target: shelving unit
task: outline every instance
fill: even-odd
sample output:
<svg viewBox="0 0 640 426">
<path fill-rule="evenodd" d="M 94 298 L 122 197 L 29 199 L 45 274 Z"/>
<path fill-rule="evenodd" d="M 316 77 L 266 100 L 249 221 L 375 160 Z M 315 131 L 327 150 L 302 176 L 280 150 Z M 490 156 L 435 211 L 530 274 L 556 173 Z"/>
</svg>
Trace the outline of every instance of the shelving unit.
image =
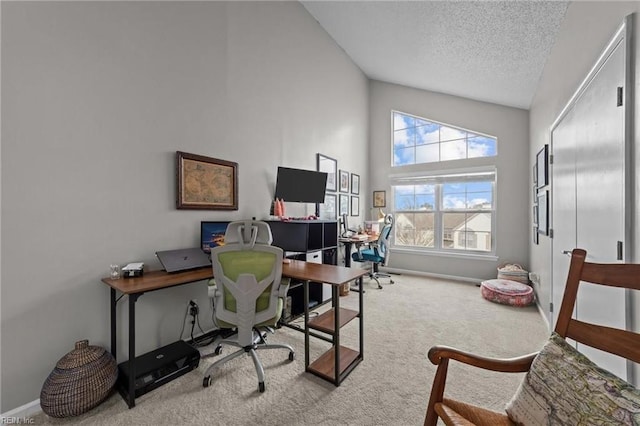
<svg viewBox="0 0 640 426">
<path fill-rule="evenodd" d="M 340 267 L 336 267 L 345 273 L 354 275 L 349 281 L 343 276 L 342 281 L 338 279 L 331 282 L 332 294 L 332 308 L 312 319 L 309 318 L 309 308 L 305 306 L 305 367 L 306 371 L 331 382 L 338 387 L 347 376 L 363 359 L 364 346 L 363 341 L 364 328 L 363 323 L 363 294 L 359 292 L 359 311 L 340 307 L 339 287 L 343 284 L 357 278 L 361 286 L 362 276 L 366 271 Z M 340 343 L 340 330 L 351 322 L 358 318 L 359 328 L 359 346 L 358 350 L 344 346 Z M 310 363 L 309 346 L 309 337 L 315 337 L 332 343 L 331 347 L 314 361 Z M 308 282 L 305 286 L 305 300 L 308 300 L 309 293 L 308 288 Z M 323 335 L 315 332 L 324 333 Z"/>
<path fill-rule="evenodd" d="M 293 220 L 291 221 L 266 221 L 270 226 L 273 237 L 272 245 L 282 248 L 285 252 L 285 256 L 291 259 L 317 263 L 337 265 L 338 231 L 338 221 L 312 220 Z M 288 294 L 291 298 L 291 315 L 287 321 L 300 317 L 304 311 L 303 289 L 292 282 Z M 331 297 L 331 291 L 329 286 L 314 283 L 310 288 L 309 306 L 314 307 L 330 302 Z"/>
</svg>

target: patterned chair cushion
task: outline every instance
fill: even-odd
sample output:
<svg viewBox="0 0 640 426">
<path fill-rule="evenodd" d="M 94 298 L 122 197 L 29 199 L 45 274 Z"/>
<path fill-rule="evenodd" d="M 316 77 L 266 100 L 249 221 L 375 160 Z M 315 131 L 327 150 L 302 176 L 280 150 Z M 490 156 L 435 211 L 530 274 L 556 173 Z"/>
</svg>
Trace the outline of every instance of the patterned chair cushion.
<svg viewBox="0 0 640 426">
<path fill-rule="evenodd" d="M 640 425 L 640 392 L 630 384 L 596 365 L 586 357 L 571 346 L 558 334 L 553 333 L 539 354 L 534 360 L 530 370 L 526 375 L 514 397 L 507 405 L 506 410 L 510 419 L 518 424 L 531 425 Z"/>
<path fill-rule="evenodd" d="M 534 299 L 533 289 L 527 285 L 515 281 L 503 279 L 494 279 L 481 282 L 481 291 L 482 297 L 490 301 L 498 303 L 521 307 L 526 306 L 532 303 Z"/>
</svg>

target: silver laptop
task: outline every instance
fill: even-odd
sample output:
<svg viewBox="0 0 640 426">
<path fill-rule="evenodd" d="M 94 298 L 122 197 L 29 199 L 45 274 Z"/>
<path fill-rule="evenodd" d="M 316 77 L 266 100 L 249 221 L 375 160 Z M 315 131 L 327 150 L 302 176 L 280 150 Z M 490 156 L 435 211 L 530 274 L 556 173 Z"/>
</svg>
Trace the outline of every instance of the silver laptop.
<svg viewBox="0 0 640 426">
<path fill-rule="evenodd" d="M 201 248 L 195 247 L 197 248 L 192 248 L 172 250 L 160 251 L 156 252 L 156 256 L 165 270 L 170 273 L 173 272 L 183 271 L 212 265 L 208 255 Z"/>
</svg>

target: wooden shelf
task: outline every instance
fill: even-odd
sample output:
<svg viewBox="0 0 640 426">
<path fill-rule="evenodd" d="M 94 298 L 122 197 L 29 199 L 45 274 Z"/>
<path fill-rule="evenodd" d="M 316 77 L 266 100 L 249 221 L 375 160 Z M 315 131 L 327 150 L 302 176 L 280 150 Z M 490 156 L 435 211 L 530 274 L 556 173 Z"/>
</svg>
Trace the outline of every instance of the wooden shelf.
<svg viewBox="0 0 640 426">
<path fill-rule="evenodd" d="M 333 308 L 321 314 L 317 317 L 309 320 L 308 324 L 309 328 L 315 329 L 326 333 L 333 334 L 336 330 L 335 323 L 334 310 Z M 339 308 L 339 317 L 340 323 L 338 328 L 340 328 L 355 318 L 360 314 L 356 311 L 344 308 Z"/>
<path fill-rule="evenodd" d="M 340 346 L 340 353 L 339 368 L 340 370 L 336 376 L 335 371 L 335 347 L 331 348 L 308 366 L 306 370 L 330 381 L 334 382 L 339 375 L 343 373 L 359 356 L 359 352 L 343 346 Z"/>
</svg>

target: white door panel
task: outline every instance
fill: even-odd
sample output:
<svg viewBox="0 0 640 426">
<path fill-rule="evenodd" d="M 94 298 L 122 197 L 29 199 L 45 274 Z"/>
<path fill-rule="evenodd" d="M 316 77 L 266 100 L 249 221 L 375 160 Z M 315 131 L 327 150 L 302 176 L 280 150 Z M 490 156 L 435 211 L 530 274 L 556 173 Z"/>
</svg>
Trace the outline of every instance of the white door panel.
<svg viewBox="0 0 640 426">
<path fill-rule="evenodd" d="M 552 302 L 554 307 L 550 323 L 555 326 L 565 287 L 565 283 L 568 272 L 570 258 L 563 251 L 569 251 L 576 247 L 576 173 L 575 169 L 576 147 L 576 122 L 574 109 L 571 109 L 561 123 L 557 126 L 552 135 L 553 155 L 554 160 L 552 166 L 553 191 L 551 191 L 553 211 L 552 215 L 553 237 L 553 275 Z"/>
<path fill-rule="evenodd" d="M 617 241 L 625 242 L 625 177 L 624 108 L 617 105 L 617 87 L 624 87 L 625 55 L 624 44 L 622 40 L 612 51 L 599 70 L 583 88 L 574 105 L 553 130 L 552 137 L 554 159 L 552 180 L 553 190 L 553 275 L 552 298 L 556 311 L 559 309 L 569 265 L 569 258 L 564 252 L 579 246 L 587 251 L 589 262 L 618 262 Z M 625 290 L 584 285 L 579 290 L 575 317 L 581 320 L 626 329 Z M 627 378 L 626 360 L 604 353 L 579 344 L 578 349 L 597 363 L 622 378 Z M 557 317 L 557 312 L 552 315 L 554 327 Z"/>
</svg>

